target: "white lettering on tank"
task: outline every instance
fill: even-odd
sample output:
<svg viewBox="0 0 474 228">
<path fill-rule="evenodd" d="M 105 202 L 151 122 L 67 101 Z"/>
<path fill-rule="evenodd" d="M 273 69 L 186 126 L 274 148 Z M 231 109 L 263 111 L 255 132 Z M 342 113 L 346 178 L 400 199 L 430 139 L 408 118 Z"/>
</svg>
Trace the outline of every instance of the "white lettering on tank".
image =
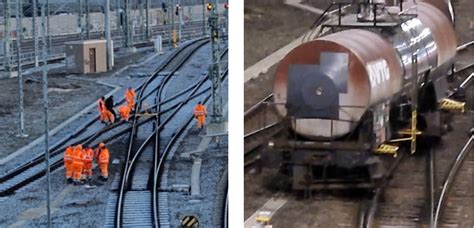
<svg viewBox="0 0 474 228">
<path fill-rule="evenodd" d="M 368 72 L 371 87 L 374 87 L 389 80 L 389 78 L 390 78 L 388 65 L 385 59 L 381 59 L 371 62 L 369 62 L 366 67 Z"/>
</svg>

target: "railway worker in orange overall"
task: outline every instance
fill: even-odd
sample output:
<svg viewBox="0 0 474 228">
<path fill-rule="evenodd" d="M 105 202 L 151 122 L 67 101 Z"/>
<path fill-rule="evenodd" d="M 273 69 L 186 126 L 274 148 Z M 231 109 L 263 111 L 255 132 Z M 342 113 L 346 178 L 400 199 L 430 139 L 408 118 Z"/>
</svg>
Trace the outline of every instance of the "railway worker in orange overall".
<svg viewBox="0 0 474 228">
<path fill-rule="evenodd" d="M 73 172 L 71 168 L 71 165 L 73 161 L 73 154 L 74 150 L 72 146 L 68 146 L 65 151 L 64 156 L 64 165 L 66 172 L 66 178 L 68 183 L 72 183 L 72 178 Z"/>
<path fill-rule="evenodd" d="M 125 92 L 125 99 L 127 103 L 131 110 L 134 108 L 135 102 L 135 96 L 136 94 L 133 88 L 129 87 Z"/>
<path fill-rule="evenodd" d="M 108 179 L 108 167 L 110 155 L 109 156 L 109 151 L 106 147 L 104 143 L 100 143 L 98 149 L 97 147 L 96 156 L 101 172 L 100 178 L 105 181 Z"/>
<path fill-rule="evenodd" d="M 197 120 L 199 130 L 200 128 L 201 130 L 205 122 L 205 119 L 207 115 L 206 107 L 201 103 L 203 102 L 198 102 L 194 109 L 194 115 Z"/>
<path fill-rule="evenodd" d="M 83 172 L 84 164 L 85 153 L 83 152 L 82 145 L 78 144 L 74 149 L 73 156 L 73 161 L 71 166 L 73 171 L 73 180 L 75 185 L 80 184 L 81 184 L 82 172 Z"/>
<path fill-rule="evenodd" d="M 131 111 L 131 107 L 127 105 L 123 105 L 119 107 L 118 110 L 121 117 L 123 119 L 126 121 L 130 120 L 129 119 L 129 116 Z"/>
<path fill-rule="evenodd" d="M 98 107 L 99 113 L 99 117 L 102 122 L 104 122 L 106 118 L 105 113 L 104 111 L 106 110 L 105 105 L 105 99 L 106 98 L 102 97 L 98 100 Z"/>
<path fill-rule="evenodd" d="M 92 179 L 93 171 L 92 171 L 94 155 L 94 151 L 90 148 L 86 148 L 84 151 L 84 163 L 83 174 L 85 178 L 89 181 Z"/>
<path fill-rule="evenodd" d="M 111 124 L 115 122 L 115 117 L 112 112 L 111 113 L 108 109 L 104 109 L 103 113 L 104 119 L 103 121 L 106 123 L 111 123 Z"/>
</svg>

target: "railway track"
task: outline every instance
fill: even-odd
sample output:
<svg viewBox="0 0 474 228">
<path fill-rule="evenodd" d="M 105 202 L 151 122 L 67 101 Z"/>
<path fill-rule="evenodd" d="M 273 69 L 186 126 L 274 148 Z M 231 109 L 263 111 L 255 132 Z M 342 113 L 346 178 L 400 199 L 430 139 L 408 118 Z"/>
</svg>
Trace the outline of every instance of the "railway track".
<svg viewBox="0 0 474 228">
<path fill-rule="evenodd" d="M 152 209 L 153 196 L 152 191 L 148 187 L 149 180 L 153 179 L 151 175 L 152 171 L 157 163 L 157 154 L 160 154 L 159 148 L 160 136 L 164 123 L 160 124 L 160 116 L 156 116 L 155 120 L 156 128 L 139 147 L 134 153 L 133 148 L 135 140 L 139 133 L 136 125 L 137 119 L 134 120 L 132 127 L 125 165 L 119 190 L 115 217 L 116 219 L 115 225 L 118 227 L 125 226 L 154 226 L 159 223 L 155 219 L 154 210 L 140 212 L 140 209 Z M 194 44 L 193 48 L 190 48 L 188 52 L 184 53 L 182 57 L 169 62 L 162 68 L 156 71 L 148 80 L 147 85 L 151 83 L 161 72 L 166 72 L 167 75 L 160 81 L 156 97 L 160 100 L 163 89 L 171 77 L 191 56 L 200 47 L 209 41 L 205 41 Z M 141 102 L 137 104 L 136 111 L 140 108 L 146 98 L 143 97 L 146 87 L 140 91 L 139 96 Z M 155 135 L 156 139 L 154 146 L 149 146 Z M 156 109 L 157 111 L 161 110 L 161 105 L 157 104 Z M 173 112 L 179 111 L 180 107 L 176 107 Z"/>
<path fill-rule="evenodd" d="M 244 147 L 244 156 L 245 160 L 244 167 L 250 167 L 260 159 L 260 156 L 257 150 L 272 138 L 283 130 L 284 126 L 273 107 L 269 104 L 273 99 L 273 95 L 272 93 L 258 102 L 244 113 L 245 124 Z"/>
<path fill-rule="evenodd" d="M 228 188 L 226 188 L 225 201 L 223 208 L 223 213 L 222 218 L 223 216 L 222 222 L 222 226 L 223 228 L 227 228 L 229 225 L 228 216 L 229 218 L 229 205 L 228 192 Z"/>
<path fill-rule="evenodd" d="M 364 205 L 360 206 L 363 210 L 357 227 L 398 226 L 418 226 L 421 224 L 429 224 L 430 227 L 438 227 L 439 221 L 444 208 L 449 208 L 445 220 L 448 225 L 458 226 L 462 223 L 460 220 L 462 209 L 459 202 L 455 202 L 450 204 L 446 204 L 450 187 L 454 186 L 457 199 L 472 200 L 472 193 L 466 189 L 467 184 L 463 184 L 454 185 L 454 178 L 461 178 L 465 183 L 469 183 L 469 176 L 474 164 L 471 159 L 467 164 L 467 166 L 459 177 L 456 176 L 472 145 L 473 137 L 472 134 L 468 141 L 457 155 L 455 160 L 449 169 L 448 174 L 440 193 L 438 201 L 436 197 L 438 192 L 437 177 L 440 173 L 439 169 L 446 165 L 446 160 L 451 160 L 444 156 L 438 163 L 435 160 L 435 155 L 446 152 L 439 149 L 431 148 L 427 151 L 422 151 L 423 158 L 417 155 L 406 158 L 394 174 L 392 179 L 389 184 L 385 183 L 379 188 L 377 188 L 368 208 Z M 472 79 L 472 73 L 467 77 L 449 94 L 450 98 L 457 91 L 463 90 L 468 88 Z M 472 64 L 468 64 L 455 71 L 455 75 L 461 73 L 471 68 Z M 426 161 L 425 166 L 420 166 L 424 158 Z M 379 203 L 382 197 L 386 198 L 385 202 Z M 445 156 L 455 156 L 449 153 Z"/>
<path fill-rule="evenodd" d="M 54 145 L 49 149 L 51 156 L 50 161 L 52 171 L 62 166 L 62 153 L 68 145 L 82 144 L 94 147 L 100 142 L 109 142 L 132 130 L 132 128 L 123 123 L 126 122 L 121 121 L 109 126 L 105 127 L 100 123 L 97 116 L 89 121 L 73 133 L 67 136 Z M 44 152 L 29 161 L 20 165 L 9 172 L 0 177 L 0 196 L 11 194 L 20 188 L 43 176 L 46 171 L 43 164 L 44 162 Z M 164 64 L 171 62 L 177 57 L 179 53 L 186 49 L 192 44 L 198 42 L 202 42 L 207 38 L 203 38 L 187 44 L 170 56 L 170 57 Z M 180 97 L 179 93 L 159 103 L 162 104 L 167 104 Z M 151 118 L 148 118 L 136 123 L 136 127 L 142 125 L 152 120 Z M 147 97 L 158 88 L 152 88 L 151 90 L 146 92 L 144 96 Z M 164 113 L 171 111 L 176 105 L 175 105 L 161 111 Z M 145 112 L 154 107 L 152 106 L 141 112 Z M 140 86 L 136 89 L 141 89 L 146 83 L 145 83 Z M 124 102 L 123 98 L 116 106 Z M 187 88 L 184 92 L 189 90 L 192 88 Z M 136 120 L 133 115 L 131 119 Z M 106 132 L 109 136 L 105 135 Z"/>
<path fill-rule="evenodd" d="M 204 86 L 208 79 L 207 75 L 199 81 L 175 95 L 172 97 L 181 96 L 186 96 L 182 100 L 172 105 L 172 112 L 153 116 L 153 126 L 141 127 L 142 131 L 138 131 L 138 127 L 132 127 L 130 138 L 125 165 L 120 182 L 117 194 L 109 201 L 109 205 L 106 214 L 106 227 L 137 226 L 154 226 L 169 225 L 166 216 L 168 211 L 165 207 L 158 205 L 161 201 L 158 192 L 161 185 L 160 175 L 164 175 L 162 170 L 167 158 L 168 154 L 178 138 L 182 135 L 184 131 L 192 121 L 193 116 L 188 116 L 194 106 L 187 104 L 191 101 L 205 97 L 206 102 L 209 98 L 210 85 L 206 87 Z M 162 72 L 166 72 L 167 76 L 161 81 L 156 92 L 155 104 L 152 108 L 158 113 L 162 113 L 162 109 L 168 109 L 171 107 L 162 107 L 161 101 L 165 87 L 173 74 L 196 50 L 189 52 L 184 59 L 169 63 L 167 68 L 163 69 Z M 143 142 L 139 142 L 134 138 L 140 134 L 147 137 Z M 145 101 L 146 97 L 139 94 L 141 101 Z M 227 53 L 227 49 L 221 54 L 221 58 Z M 160 71 L 156 71 L 157 76 Z M 142 104 L 138 104 L 137 109 Z M 180 126 L 175 129 L 174 126 Z"/>
<path fill-rule="evenodd" d="M 432 171 L 437 166 L 431 157 L 407 156 L 402 155 L 390 162 L 391 166 L 385 177 L 381 187 L 375 190 L 370 200 L 362 198 L 359 204 L 358 215 L 354 216 L 357 220 L 355 224 L 348 220 L 346 225 L 360 227 L 417 227 L 421 224 L 430 223 L 430 217 L 435 217 L 434 210 L 429 209 L 439 205 L 435 201 L 437 191 L 436 176 Z M 250 167 L 259 159 L 258 147 L 269 141 L 265 137 L 271 133 L 271 129 L 276 127 L 278 122 L 269 124 L 269 114 L 265 115 L 263 109 L 267 102 L 271 102 L 272 95 L 270 94 L 245 112 L 245 168 Z M 460 174 L 457 180 L 458 184 L 454 184 L 454 196 L 452 202 L 447 203 L 445 215 L 443 226 L 464 227 L 469 224 L 460 222 L 462 213 L 472 211 L 460 202 L 472 199 L 472 191 L 466 189 L 469 177 L 472 173 L 474 163 L 471 156 L 467 156 L 467 161 L 461 169 Z M 457 97 L 459 91 L 467 90 L 472 83 L 473 78 L 472 73 L 468 73 L 468 77 L 449 93 L 449 97 Z M 459 75 L 465 76 L 467 72 L 471 71 L 473 63 L 458 67 L 453 71 L 459 80 Z M 458 47 L 458 51 L 462 51 L 473 45 L 472 41 Z M 334 200 L 331 204 L 336 205 L 340 201 Z M 355 207 L 348 205 L 347 210 L 351 210 Z M 345 220 L 341 217 L 337 222 Z M 387 199 L 381 203 L 382 198 Z M 257 146 L 252 145 L 254 142 Z"/>
<path fill-rule="evenodd" d="M 50 50 L 48 62 L 55 62 L 63 60 L 65 58 L 64 43 L 70 41 L 81 40 L 80 34 L 67 34 L 69 35 L 57 36 L 52 37 L 51 42 L 52 49 Z M 22 42 L 22 66 L 27 68 L 34 66 L 34 42 L 32 38 L 26 39 Z M 202 28 L 202 22 L 198 21 L 193 21 L 184 26 L 182 32 L 183 37 L 190 39 L 198 35 L 194 32 Z M 163 43 L 170 38 L 167 32 L 170 28 L 168 26 L 159 25 L 151 27 L 152 36 L 161 35 L 162 37 Z M 114 49 L 118 50 L 119 48 L 124 46 L 124 41 L 125 39 L 121 31 L 113 30 L 112 35 L 114 42 Z M 134 39 L 134 47 L 143 47 L 152 45 L 149 40 L 144 39 L 144 34 L 135 34 Z M 11 63 L 13 68 L 16 69 L 17 65 L 16 52 L 17 51 L 16 42 L 12 43 Z M 91 32 L 90 39 L 102 39 L 103 35 L 103 32 Z M 0 69 L 3 69 L 4 60 L 2 55 L 0 58 Z"/>
<path fill-rule="evenodd" d="M 472 176 L 472 171 L 474 167 L 474 159 L 472 155 L 472 144 L 474 143 L 474 135 L 471 135 L 460 151 L 457 155 L 455 160 L 449 169 L 448 174 L 442 186 L 440 195 L 439 195 L 435 209 L 432 212 L 432 227 L 437 228 L 443 221 L 445 225 L 459 225 L 465 217 L 462 213 L 463 210 L 461 201 L 472 199 L 473 197 L 472 189 L 469 189 L 469 181 Z M 469 157 L 469 152 L 472 156 Z"/>
</svg>

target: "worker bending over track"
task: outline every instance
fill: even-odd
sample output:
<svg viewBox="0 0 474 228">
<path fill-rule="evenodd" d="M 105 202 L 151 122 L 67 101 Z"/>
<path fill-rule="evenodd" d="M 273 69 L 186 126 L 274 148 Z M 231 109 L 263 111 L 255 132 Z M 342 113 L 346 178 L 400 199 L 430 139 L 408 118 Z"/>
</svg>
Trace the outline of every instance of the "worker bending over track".
<svg viewBox="0 0 474 228">
<path fill-rule="evenodd" d="M 126 121 L 130 120 L 129 119 L 130 114 L 131 110 L 130 106 L 126 105 L 123 105 L 119 107 L 118 111 L 122 120 L 123 118 Z"/>
<path fill-rule="evenodd" d="M 104 123 L 106 116 L 105 118 L 105 113 L 104 111 L 106 110 L 105 105 L 105 99 L 106 98 L 102 97 L 98 100 L 98 105 L 99 117 L 102 123 L 103 121 Z"/>
<path fill-rule="evenodd" d="M 106 147 L 104 143 L 100 143 L 98 148 L 96 150 L 96 156 L 100 169 L 101 173 L 100 178 L 105 181 L 108 179 L 108 168 L 109 160 L 110 154 L 109 156 L 109 151 Z"/>
<path fill-rule="evenodd" d="M 106 103 L 103 96 L 98 101 L 99 119 L 100 117 L 101 122 L 106 123 L 114 123 L 115 121 L 115 114 L 112 112 L 106 107 Z M 113 99 L 112 101 L 112 110 L 113 112 Z M 108 98 L 107 100 L 109 100 Z"/>
<path fill-rule="evenodd" d="M 72 178 L 73 172 L 71 167 L 73 160 L 73 154 L 74 150 L 72 146 L 70 146 L 66 148 L 64 155 L 64 165 L 66 172 L 66 178 L 68 183 L 72 183 Z"/>
<path fill-rule="evenodd" d="M 207 115 L 206 107 L 201 103 L 203 102 L 198 102 L 194 109 L 194 115 L 197 120 L 199 130 L 200 128 L 201 130 L 205 122 L 205 119 Z"/>
<path fill-rule="evenodd" d="M 125 99 L 127 103 L 131 110 L 133 110 L 133 109 L 135 105 L 135 96 L 136 94 L 133 88 L 131 87 L 129 87 L 125 92 Z"/>
</svg>

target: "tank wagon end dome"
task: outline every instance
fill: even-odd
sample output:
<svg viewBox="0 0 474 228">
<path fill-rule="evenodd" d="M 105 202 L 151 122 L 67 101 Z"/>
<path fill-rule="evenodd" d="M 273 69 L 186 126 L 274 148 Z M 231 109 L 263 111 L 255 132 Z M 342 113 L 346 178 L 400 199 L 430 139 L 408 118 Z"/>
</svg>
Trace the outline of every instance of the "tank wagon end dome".
<svg viewBox="0 0 474 228">
<path fill-rule="evenodd" d="M 274 85 L 274 98 L 278 112 L 285 117 L 288 111 L 284 104 L 287 104 L 288 96 L 289 71 L 291 66 L 308 65 L 317 65 L 325 71 L 325 75 L 311 74 L 307 77 L 327 77 L 339 85 L 346 85 L 338 94 L 338 106 L 337 118 L 328 119 L 308 118 L 297 119 L 293 129 L 299 134 L 309 138 L 332 137 L 341 136 L 351 131 L 362 116 L 369 105 L 392 95 L 401 88 L 402 69 L 396 53 L 391 44 L 378 34 L 358 29 L 351 29 L 329 35 L 300 45 L 294 49 L 282 59 L 277 67 Z M 340 70 L 340 62 L 336 63 L 324 59 L 336 54 L 347 54 L 347 74 L 333 73 Z M 306 93 L 302 96 L 312 96 L 313 94 Z M 325 130 L 318 126 L 329 126 Z M 328 133 L 330 127 L 332 132 Z"/>
</svg>

